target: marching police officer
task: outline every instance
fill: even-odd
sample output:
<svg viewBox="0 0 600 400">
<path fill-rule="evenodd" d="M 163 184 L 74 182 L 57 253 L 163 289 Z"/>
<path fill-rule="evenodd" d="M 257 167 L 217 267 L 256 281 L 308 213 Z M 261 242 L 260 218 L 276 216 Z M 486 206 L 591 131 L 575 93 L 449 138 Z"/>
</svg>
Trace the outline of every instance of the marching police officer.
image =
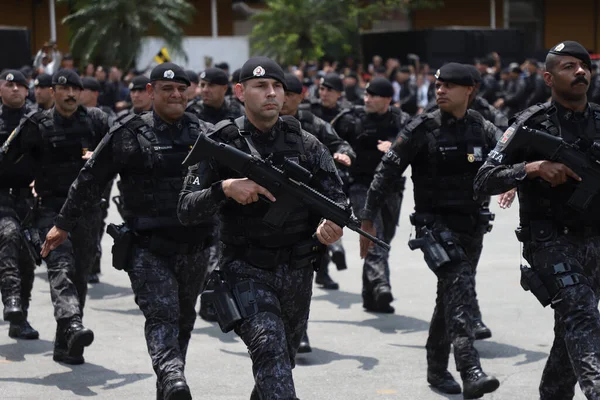
<svg viewBox="0 0 600 400">
<path fill-rule="evenodd" d="M 34 81 L 34 93 L 37 106 L 39 110 L 46 110 L 50 108 L 54 105 L 54 101 L 51 89 L 52 87 L 52 76 L 44 73 L 39 75 Z"/>
<path fill-rule="evenodd" d="M 344 108 L 353 106 L 352 104 L 343 100 L 344 86 L 342 78 L 336 73 L 331 72 L 325 75 L 319 82 L 318 92 L 319 94 L 319 100 L 313 99 L 310 110 L 315 115 L 327 122 L 332 124 L 332 121 Z"/>
<path fill-rule="evenodd" d="M 207 249 L 213 227 L 211 220 L 198 220 L 194 226 L 183 227 L 177 218 L 176 211 L 178 196 L 177 188 L 183 185 L 184 170 L 181 164 L 198 135 L 207 130 L 207 125 L 185 111 L 187 100 L 185 93 L 189 80 L 183 69 L 172 63 L 163 63 L 153 69 L 147 89 L 154 102 L 153 112 L 126 117 L 111 129 L 73 184 L 68 198 L 55 221 L 55 227 L 48 233 L 42 253 L 55 249 L 78 224 L 87 209 L 98 202 L 106 184 L 118 174 L 120 175 L 121 211 L 125 223 L 114 236 L 113 265 L 128 272 L 136 302 L 146 318 L 145 332 L 148 348 L 157 377 L 157 399 L 192 399 L 184 374 L 186 352 L 196 316 L 194 306 L 204 283 L 207 260 Z"/>
<path fill-rule="evenodd" d="M 285 100 L 282 108 L 281 115 L 291 115 L 300 121 L 303 129 L 317 137 L 330 151 L 335 161 L 341 166 L 346 167 L 350 167 L 352 161 L 356 159 L 356 154 L 350 145 L 344 140 L 340 138 L 330 124 L 315 115 L 306 107 L 302 104 L 303 96 L 303 89 L 302 84 L 298 78 L 293 74 L 286 73 L 285 76 L 286 83 Z M 336 264 L 339 270 L 346 269 L 345 251 L 340 241 L 329 246 L 329 250 L 322 259 L 322 264 L 316 274 L 315 282 L 327 289 L 337 290 L 339 286 L 330 276 L 328 272 L 328 264 L 331 259 Z"/>
<path fill-rule="evenodd" d="M 205 159 L 190 168 L 179 200 L 178 215 L 183 224 L 195 224 L 218 212 L 221 224 L 220 238 L 223 244 L 222 260 L 220 268 L 230 285 L 239 289 L 241 298 L 252 298 L 256 300 L 256 312 L 251 312 L 235 326 L 235 330 L 247 346 L 252 359 L 255 384 L 251 400 L 297 399 L 292 376 L 295 354 L 306 327 L 312 290 L 313 266 L 312 255 L 319 251 L 312 236 L 315 232 L 319 241 L 327 246 L 342 236 L 342 228 L 329 221 L 319 221 L 321 217 L 313 214 L 305 207 L 293 207 L 281 228 L 273 228 L 262 222 L 269 206 L 266 201 L 259 201 L 259 194 L 273 202 L 277 201 L 270 192 L 249 179 L 241 177 L 210 159 Z M 302 130 L 298 121 L 292 117 L 279 115 L 284 99 L 285 80 L 282 68 L 267 57 L 256 57 L 248 60 L 242 68 L 240 82 L 235 87 L 235 95 L 246 104 L 246 116 L 241 119 L 242 133 L 238 129 L 238 123 L 221 123 L 210 136 L 213 140 L 226 143 L 248 153 L 257 154 L 280 165 L 285 161 L 298 163 L 312 173 L 310 185 L 340 205 L 347 203 L 330 151 L 313 136 Z"/>
<path fill-rule="evenodd" d="M 355 214 L 359 215 L 364 205 L 368 189 L 378 164 L 410 117 L 409 115 L 390 105 L 394 91 L 392 85 L 386 78 L 374 78 L 366 88 L 365 105 L 343 111 L 336 119 L 333 125 L 340 136 L 349 142 L 358 155 L 351 168 L 351 183 L 349 187 L 349 195 Z M 362 278 L 363 282 L 363 306 L 367 311 L 393 313 L 394 309 L 390 304 L 393 300 L 389 276 L 388 251 L 377 246 L 370 248 L 364 262 Z M 403 195 L 405 178 L 400 176 L 395 191 L 387 194 L 383 200 L 384 205 L 374 220 L 378 237 L 388 243 L 392 240 L 398 223 Z"/>
<path fill-rule="evenodd" d="M 226 72 L 218 68 L 208 68 L 200 74 L 200 96 L 201 100 L 195 100 L 188 105 L 188 111 L 193 113 L 199 118 L 204 121 L 214 124 L 222 120 L 232 118 L 238 118 L 244 114 L 243 107 L 237 102 L 230 101 L 225 97 L 229 82 Z"/>
<path fill-rule="evenodd" d="M 426 263 L 438 278 L 436 305 L 432 319 L 427 343 L 428 383 L 445 393 L 460 393 L 461 389 L 448 370 L 451 344 L 454 348 L 454 357 L 463 382 L 464 399 L 478 398 L 497 389 L 500 382 L 482 372 L 478 353 L 474 346 L 473 319 L 475 296 L 473 272 L 481 251 L 483 234 L 488 231 L 490 216 L 488 208 L 489 196 L 477 197 L 473 195 L 472 185 L 473 179 L 486 154 L 492 149 L 500 132 L 477 112 L 466 109 L 474 84 L 472 76 L 466 65 L 450 63 L 443 66 L 436 74 L 436 95 L 440 110 L 418 116 L 405 127 L 378 167 L 369 190 L 362 215 L 364 229 L 374 232 L 374 220 L 385 196 L 393 190 L 407 167 L 411 165 L 415 196 L 415 212 L 410 219 L 417 229 L 417 240 L 410 243 L 412 248 L 422 248 Z M 361 257 L 367 256 L 369 241 L 361 238 Z"/>
<path fill-rule="evenodd" d="M 53 108 L 30 115 L 21 122 L 16 135 L 5 143 L 4 159 L 0 166 L 3 170 L 23 156 L 31 156 L 34 166 L 35 189 L 39 206 L 36 223 L 41 235 L 45 235 L 52 226 L 53 222 L 66 198 L 71 184 L 101 138 L 108 130 L 107 115 L 97 108 L 85 108 L 78 103 L 84 85 L 78 75 L 71 70 L 63 69 L 53 75 L 53 91 L 55 104 Z M 84 348 L 92 343 L 94 337 L 93 332 L 83 326 L 82 319 L 87 290 L 87 278 L 96 256 L 96 230 L 94 224 L 81 223 L 74 227 L 65 243 L 45 258 L 57 327 L 53 360 L 70 364 L 80 364 L 84 362 L 83 354 Z M 95 210 L 89 210 L 90 219 L 94 219 Z"/>
<path fill-rule="evenodd" d="M 576 147 L 583 160 L 596 159 L 593 151 L 600 140 L 600 106 L 587 101 L 586 93 L 590 80 L 591 59 L 585 48 L 577 42 L 566 41 L 553 46 L 545 60 L 544 82 L 552 89 L 552 101 L 530 107 L 516 116 L 514 122 L 506 131 L 475 178 L 475 191 L 481 195 L 500 193 L 509 188 L 517 187 L 520 206 L 520 229 L 517 236 L 524 246 L 523 255 L 532 268 L 522 267 L 522 285 L 530 289 L 543 306 L 552 305 L 555 318 L 555 339 L 539 385 L 540 399 L 572 399 L 577 381 L 587 399 L 600 399 L 600 315 L 598 311 L 598 255 L 600 251 L 600 200 L 597 195 L 591 199 L 589 205 L 582 205 L 573 195 L 585 181 L 571 167 L 551 159 L 537 147 L 542 139 L 532 139 L 524 126 L 541 130 Z"/>
<path fill-rule="evenodd" d="M 131 99 L 132 107 L 128 109 L 123 110 L 118 113 L 116 119 L 117 121 L 131 114 L 138 114 L 152 110 L 152 99 L 146 89 L 147 84 L 150 83 L 150 79 L 143 75 L 133 77 L 128 87 L 130 92 L 129 93 Z"/>
<path fill-rule="evenodd" d="M 3 261 L 0 265 L 0 287 L 4 309 L 3 316 L 5 321 L 10 321 L 9 336 L 14 338 L 29 339 L 38 339 L 39 333 L 27 322 L 27 315 L 34 278 L 35 263 L 27 250 L 25 240 L 21 230 L 21 222 L 29 210 L 29 202 L 31 198 L 31 191 L 29 186 L 33 179 L 31 159 L 25 158 L 8 169 L 0 173 L 0 257 Z M 2 105 L 0 109 L 0 144 L 5 144 L 11 134 L 19 124 L 22 118 L 31 111 L 26 105 L 28 90 L 26 79 L 21 72 L 14 70 L 7 70 L 0 77 L 2 83 L 0 87 L 0 95 L 2 99 Z M 0 150 L 0 160 L 2 157 L 2 150 Z"/>
</svg>

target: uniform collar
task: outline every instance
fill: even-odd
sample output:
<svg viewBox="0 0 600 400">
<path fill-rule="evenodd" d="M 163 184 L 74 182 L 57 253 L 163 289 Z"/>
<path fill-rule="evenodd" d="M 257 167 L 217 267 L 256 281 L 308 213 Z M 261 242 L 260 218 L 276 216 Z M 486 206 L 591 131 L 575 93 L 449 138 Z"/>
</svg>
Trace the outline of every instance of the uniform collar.
<svg viewBox="0 0 600 400">
<path fill-rule="evenodd" d="M 171 124 L 163 120 L 157 113 L 153 111 L 153 116 L 154 128 L 159 131 L 175 130 L 179 131 L 183 129 L 183 117 Z"/>
<path fill-rule="evenodd" d="M 276 122 L 270 130 L 266 132 L 262 132 L 257 129 L 250 121 L 246 116 L 244 119 L 244 131 L 251 135 L 252 139 L 260 141 L 267 142 L 275 140 L 278 131 L 280 131 L 282 122 L 281 118 L 278 118 Z"/>
<path fill-rule="evenodd" d="M 465 123 L 467 115 L 467 113 L 461 118 L 457 119 L 454 115 L 440 110 L 441 112 L 441 120 L 443 125 L 453 126 L 458 124 Z"/>
<path fill-rule="evenodd" d="M 590 107 L 588 103 L 584 112 L 575 112 L 563 106 L 559 103 L 553 100 L 552 104 L 556 109 L 559 120 L 563 120 L 571 122 L 575 122 L 588 119 L 590 115 Z"/>
</svg>

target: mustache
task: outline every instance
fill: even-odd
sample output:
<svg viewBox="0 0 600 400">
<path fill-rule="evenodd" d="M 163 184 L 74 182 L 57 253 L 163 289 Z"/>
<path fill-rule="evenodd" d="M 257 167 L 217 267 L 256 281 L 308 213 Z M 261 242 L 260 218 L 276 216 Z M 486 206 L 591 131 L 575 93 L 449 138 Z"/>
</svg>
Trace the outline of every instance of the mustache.
<svg viewBox="0 0 600 400">
<path fill-rule="evenodd" d="M 573 86 L 579 83 L 583 83 L 587 85 L 589 84 L 588 80 L 583 77 L 578 77 L 573 81 L 571 85 Z"/>
<path fill-rule="evenodd" d="M 76 101 L 75 97 L 69 97 L 64 101 Z"/>
</svg>

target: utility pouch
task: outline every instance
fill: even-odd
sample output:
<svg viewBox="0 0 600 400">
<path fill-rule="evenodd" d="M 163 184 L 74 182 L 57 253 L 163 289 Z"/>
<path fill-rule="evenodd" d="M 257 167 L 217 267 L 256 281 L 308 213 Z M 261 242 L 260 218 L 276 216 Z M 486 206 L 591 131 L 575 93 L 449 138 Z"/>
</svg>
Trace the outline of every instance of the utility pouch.
<svg viewBox="0 0 600 400">
<path fill-rule="evenodd" d="M 127 271 L 130 267 L 130 262 L 131 254 L 134 244 L 135 234 L 125 224 L 117 225 L 110 223 L 107 228 L 107 233 L 115 240 L 112 249 L 113 267 L 118 270 L 123 270 Z"/>
</svg>

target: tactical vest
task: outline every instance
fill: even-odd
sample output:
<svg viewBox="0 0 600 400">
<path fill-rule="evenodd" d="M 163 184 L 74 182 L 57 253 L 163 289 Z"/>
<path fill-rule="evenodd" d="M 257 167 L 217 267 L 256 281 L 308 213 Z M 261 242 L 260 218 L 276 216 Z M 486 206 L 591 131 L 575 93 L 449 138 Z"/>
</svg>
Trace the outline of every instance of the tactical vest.
<svg viewBox="0 0 600 400">
<path fill-rule="evenodd" d="M 600 222 L 600 196 L 595 196 L 585 212 L 577 211 L 567 205 L 569 199 L 573 193 L 577 184 L 570 179 L 567 183 L 552 188 L 550 185 L 540 179 L 526 179 L 519 186 L 519 196 L 521 223 L 526 226 L 530 221 L 545 220 L 551 220 L 560 225 L 575 228 L 593 225 L 597 227 Z M 556 108 L 549 102 L 530 107 L 517 116 L 515 123 L 520 126 L 525 125 L 544 131 L 554 136 L 560 136 L 567 142 L 574 142 L 576 138 L 574 132 L 567 132 L 565 127 L 561 127 Z M 587 121 L 585 132 L 585 139 L 592 143 L 600 143 L 600 106 L 589 102 L 591 114 Z M 536 161 L 544 158 L 531 153 L 527 161 Z"/>
<path fill-rule="evenodd" d="M 62 125 L 57 124 L 54 118 L 54 111 L 40 112 L 31 117 L 38 126 L 43 140 L 43 149 L 40 160 L 38 161 L 35 176 L 35 187 L 37 194 L 43 198 L 57 198 L 62 199 L 67 197 L 70 186 L 77 177 L 85 162 L 81 157 L 88 151 L 93 151 L 96 144 L 94 128 L 87 111 L 80 109 Z"/>
<path fill-rule="evenodd" d="M 176 227 L 182 226 L 177 217 L 177 207 L 179 194 L 181 190 L 186 171 L 182 163 L 192 147 L 200 133 L 200 125 L 192 115 L 186 113 L 181 121 L 183 125 L 181 135 L 175 137 L 172 130 L 164 132 L 154 128 L 154 113 L 146 113 L 141 115 L 130 115 L 123 120 L 121 129 L 127 129 L 135 134 L 141 149 L 142 162 L 132 165 L 120 174 L 121 179 L 119 185 L 122 204 L 122 216 L 131 229 L 143 231 L 159 228 Z"/>
<path fill-rule="evenodd" d="M 314 135 L 316 131 L 314 124 L 315 115 L 306 108 L 299 108 L 297 114 L 297 118 L 301 123 L 302 129 Z"/>
<path fill-rule="evenodd" d="M 0 176 L 0 192 L 3 189 L 20 189 L 27 188 L 34 178 L 33 171 L 34 166 L 33 161 L 29 155 L 25 155 L 16 163 L 7 167 Z M 3 145 L 14 130 L 19 125 L 20 121 L 30 110 L 25 106 L 19 110 L 12 110 L 8 113 L 4 113 L 4 107 L 0 107 L 0 146 Z"/>
<path fill-rule="evenodd" d="M 485 138 L 483 117 L 469 109 L 466 116 L 462 121 L 457 121 L 461 126 L 452 127 L 442 124 L 442 115 L 440 110 L 422 117 L 422 122 L 415 130 L 413 134 L 425 134 L 428 142 L 426 160 L 422 160 L 413 168 L 412 177 L 414 184 L 415 208 L 417 212 L 436 212 L 447 210 L 468 213 L 474 212 L 489 201 L 489 197 L 475 197 L 473 189 L 473 181 L 479 169 L 482 165 L 491 149 Z"/>
<path fill-rule="evenodd" d="M 238 246 L 251 246 L 265 248 L 278 248 L 292 246 L 300 241 L 309 239 L 314 232 L 318 223 L 305 206 L 295 206 L 282 226 L 277 228 L 269 226 L 263 223 L 263 219 L 269 208 L 270 203 L 262 200 L 248 205 L 241 205 L 230 198 L 221 208 L 220 213 L 221 230 L 220 235 L 221 241 L 227 245 Z M 287 116 L 281 116 L 282 128 L 273 141 L 259 146 L 244 129 L 244 117 L 236 118 L 235 125 L 231 124 L 214 133 L 225 142 L 245 152 L 269 159 L 275 166 L 280 167 L 285 159 L 295 162 L 310 171 L 314 168 L 308 164 L 300 125 L 295 118 Z M 236 178 L 242 177 L 232 172 L 229 176 Z"/>
<path fill-rule="evenodd" d="M 361 176 L 368 177 L 369 183 L 372 178 L 377 167 L 381 161 L 383 154 L 377 147 L 379 140 L 384 141 L 392 141 L 397 135 L 404 124 L 402 112 L 394 107 L 390 107 L 389 111 L 383 116 L 378 116 L 376 119 L 366 113 L 364 107 L 356 106 L 353 111 L 359 122 L 356 127 L 357 131 L 356 138 L 350 143 L 357 155 L 356 161 L 351 165 L 351 173 L 355 179 Z"/>
</svg>

